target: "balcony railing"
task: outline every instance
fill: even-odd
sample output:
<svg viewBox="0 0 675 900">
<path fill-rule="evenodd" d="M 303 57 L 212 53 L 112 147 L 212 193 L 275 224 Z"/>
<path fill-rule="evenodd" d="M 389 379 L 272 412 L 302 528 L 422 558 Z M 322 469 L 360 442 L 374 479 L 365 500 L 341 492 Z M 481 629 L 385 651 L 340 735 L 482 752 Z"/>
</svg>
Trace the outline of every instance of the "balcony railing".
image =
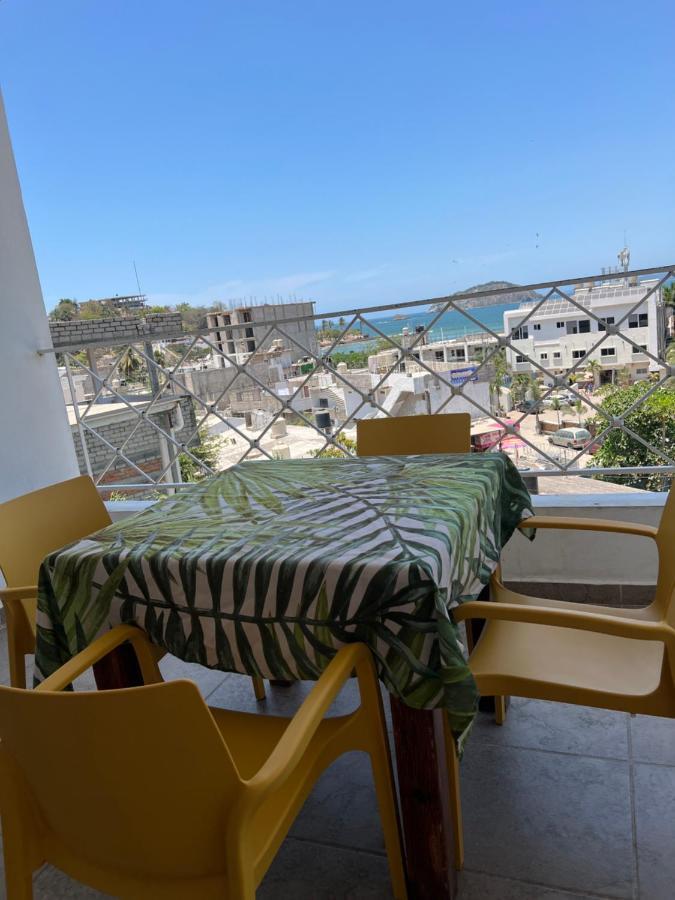
<svg viewBox="0 0 675 900">
<path fill-rule="evenodd" d="M 231 353 L 220 341 L 221 325 L 190 334 L 157 326 L 151 335 L 115 337 L 114 319 L 100 337 L 70 338 L 40 353 L 57 353 L 63 368 L 64 392 L 81 466 L 103 490 L 143 491 L 178 488 L 186 477 L 211 474 L 245 459 L 283 458 L 320 453 L 352 454 L 358 418 L 470 411 L 476 432 L 495 431 L 493 447 L 507 451 L 532 477 L 635 474 L 668 476 L 675 471 L 675 460 L 667 444 L 651 442 L 628 425 L 625 420 L 675 374 L 662 353 L 645 350 L 631 338 L 628 317 L 653 296 L 674 276 L 675 265 L 608 276 L 635 286 L 650 278 L 637 300 L 608 326 L 594 312 L 586 291 L 581 302 L 570 288 L 607 283 L 607 274 L 522 286 L 517 291 L 541 296 L 521 305 L 520 331 L 551 300 L 578 309 L 599 328 L 583 357 L 574 359 L 562 375 L 553 377 L 548 369 L 562 362 L 538 359 L 536 333 L 530 352 L 498 323 L 482 311 L 517 290 L 512 287 L 374 307 L 342 310 L 319 316 L 299 316 L 228 326 L 228 333 L 246 332 L 251 353 Z M 635 357 L 649 362 L 652 383 L 618 418 L 604 410 L 602 393 L 587 391 L 570 379 L 586 371 L 588 360 L 609 361 L 599 353 L 608 338 L 632 345 Z M 563 459 L 540 432 L 541 418 L 559 415 L 547 408 L 562 388 L 579 409 L 563 408 L 561 422 L 568 425 L 583 414 L 597 422 L 592 440 Z M 595 466 L 588 451 L 617 429 L 652 453 L 658 465 L 611 467 Z M 469 327 L 476 342 L 465 359 L 438 360 L 444 346 L 464 346 Z M 321 349 L 307 324 L 314 323 L 317 336 L 323 320 L 338 320 L 339 327 Z M 371 357 L 356 369 L 338 358 L 355 350 Z M 508 371 L 504 360 L 509 349 L 524 359 Z M 511 405 L 517 387 L 524 396 L 517 411 Z M 526 386 L 517 382 L 527 371 L 532 376 Z M 448 329 L 448 313 L 457 314 L 457 322 Z M 210 455 L 203 452 L 206 435 L 211 445 Z M 405 330 L 405 317 L 415 324 Z"/>
</svg>

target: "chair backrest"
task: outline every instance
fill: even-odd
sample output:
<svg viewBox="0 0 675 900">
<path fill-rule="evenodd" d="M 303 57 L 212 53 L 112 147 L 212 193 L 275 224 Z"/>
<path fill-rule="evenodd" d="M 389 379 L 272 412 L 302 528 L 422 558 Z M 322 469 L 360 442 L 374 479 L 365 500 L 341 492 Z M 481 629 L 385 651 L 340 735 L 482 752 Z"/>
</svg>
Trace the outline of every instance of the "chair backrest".
<svg viewBox="0 0 675 900">
<path fill-rule="evenodd" d="M 13 587 L 36 584 L 40 563 L 49 553 L 105 527 L 112 521 L 90 477 L 80 476 L 73 479 L 52 485 L 0 504 L 0 570 L 8 586 Z"/>
<path fill-rule="evenodd" d="M 454 413 L 450 414 L 392 417 L 373 419 L 362 419 L 357 421 L 357 452 L 358 456 L 454 453 L 467 453 L 471 450 L 470 437 L 471 419 L 469 413 Z"/>
<path fill-rule="evenodd" d="M 60 859 L 129 877 L 191 877 L 224 873 L 228 816 L 241 782 L 228 749 L 195 684 L 188 681 L 174 681 L 144 687 L 96 692 L 46 692 L 0 687 L 0 753 L 10 757 L 0 768 L 0 799 L 8 823 L 27 820 L 36 815 L 44 830 L 37 842 L 49 860 L 58 866 Z"/>
<path fill-rule="evenodd" d="M 671 625 L 675 626 L 675 488 L 671 487 L 660 521 L 656 540 L 659 552 L 659 569 L 655 602 L 660 608 L 669 621 Z"/>
</svg>

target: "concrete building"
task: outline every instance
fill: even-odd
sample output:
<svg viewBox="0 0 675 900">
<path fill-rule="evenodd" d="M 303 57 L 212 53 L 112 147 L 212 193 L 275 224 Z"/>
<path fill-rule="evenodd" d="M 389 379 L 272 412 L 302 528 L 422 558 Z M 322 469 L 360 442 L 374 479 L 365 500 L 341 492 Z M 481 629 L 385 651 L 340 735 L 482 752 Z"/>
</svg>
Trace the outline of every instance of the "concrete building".
<svg viewBox="0 0 675 900">
<path fill-rule="evenodd" d="M 314 301 L 302 301 L 300 302 L 241 306 L 207 314 L 207 328 L 216 330 L 213 336 L 218 349 L 240 365 L 254 352 L 269 348 L 275 340 L 282 339 L 284 344 L 289 346 L 293 361 L 306 356 L 308 351 L 318 355 L 319 350 L 314 322 Z M 272 322 L 278 322 L 290 340 L 276 331 L 267 335 Z M 228 359 L 217 355 L 218 365 L 227 367 Z M 299 321 L 285 321 L 290 319 L 302 319 Z"/>
<path fill-rule="evenodd" d="M 600 322 L 587 315 L 576 305 L 562 298 L 545 301 L 527 321 L 522 322 L 536 303 L 528 302 L 516 309 L 504 313 L 504 329 L 507 334 L 513 333 L 512 346 L 506 349 L 508 365 L 514 373 L 535 373 L 540 371 L 528 361 L 527 357 L 536 360 L 550 375 L 543 380 L 548 383 L 584 358 L 606 330 L 610 333 L 608 339 L 587 357 L 600 363 L 600 383 L 614 382 L 621 370 L 626 371 L 633 382 L 658 369 L 656 362 L 621 337 L 623 333 L 640 347 L 662 360 L 665 348 L 666 319 L 659 289 L 633 311 L 618 333 L 611 332 L 620 321 L 657 282 L 620 279 L 614 277 L 612 281 L 577 285 L 573 295 L 575 302 L 599 318 Z"/>
<path fill-rule="evenodd" d="M 177 449 L 158 429 L 168 430 L 174 440 L 192 447 L 200 445 L 199 436 L 194 434 L 197 422 L 193 402 L 189 397 L 169 395 L 164 400 L 156 401 L 139 426 L 138 414 L 150 406 L 150 400 L 129 401 L 129 405 L 119 402 L 96 404 L 89 409 L 84 419 L 89 428 L 80 430 L 73 404 L 67 407 L 68 420 L 81 474 L 91 473 L 102 484 L 111 486 L 142 482 L 143 478 L 139 470 L 154 477 L 173 462 Z M 164 480 L 180 479 L 180 472 L 174 462 Z M 111 448 L 124 447 L 123 456 L 115 456 Z M 80 416 L 86 411 L 86 404 L 79 404 L 78 409 Z M 83 436 L 87 452 L 85 457 L 82 444 Z"/>
</svg>

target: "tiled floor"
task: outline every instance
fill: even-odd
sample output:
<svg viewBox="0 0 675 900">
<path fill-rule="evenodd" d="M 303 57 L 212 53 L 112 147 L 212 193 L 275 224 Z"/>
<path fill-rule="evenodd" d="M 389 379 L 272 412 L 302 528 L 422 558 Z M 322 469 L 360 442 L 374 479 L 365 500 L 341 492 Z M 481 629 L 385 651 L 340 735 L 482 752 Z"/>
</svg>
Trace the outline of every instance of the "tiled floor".
<svg viewBox="0 0 675 900">
<path fill-rule="evenodd" d="M 460 878 L 460 900 L 567 900 L 585 898 L 641 898 L 645 900 L 671 900 L 675 895 L 675 722 L 524 700 L 513 700 L 505 726 L 498 728 L 486 714 L 479 714 L 461 766 L 466 845 L 466 867 Z M 257 894 L 265 900 L 323 900 L 343 898 L 370 900 L 390 897 L 387 867 L 367 759 L 352 753 L 327 771 L 310 797 Z M 311 685 L 271 689 L 264 704 L 255 704 L 248 678 L 210 672 L 169 659 L 163 663 L 166 677 L 194 677 L 211 704 L 255 711 L 292 713 Z M 102 894 L 76 884 L 50 867 L 35 876 L 35 897 L 44 900 L 59 898 L 101 898 Z M 0 633 L 0 681 L 8 680 L 4 633 Z M 347 693 L 337 702 L 342 711 L 355 701 Z M 80 687 L 92 686 L 85 677 Z"/>
</svg>

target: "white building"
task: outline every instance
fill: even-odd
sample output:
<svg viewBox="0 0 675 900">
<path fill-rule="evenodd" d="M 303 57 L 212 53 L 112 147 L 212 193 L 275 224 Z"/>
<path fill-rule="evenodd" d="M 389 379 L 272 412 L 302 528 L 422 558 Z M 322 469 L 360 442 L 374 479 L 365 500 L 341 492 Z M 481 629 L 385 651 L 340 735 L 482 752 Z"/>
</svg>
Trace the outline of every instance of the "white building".
<svg viewBox="0 0 675 900">
<path fill-rule="evenodd" d="M 527 357 L 535 361 L 548 372 L 550 377 L 543 376 L 545 383 L 553 383 L 553 377 L 562 375 L 581 360 L 596 360 L 600 365 L 600 383 L 613 382 L 622 369 L 635 381 L 658 369 L 657 363 L 646 355 L 643 349 L 662 360 L 665 346 L 665 314 L 659 288 L 635 309 L 631 310 L 657 282 L 616 279 L 610 282 L 581 284 L 574 291 L 573 298 L 583 309 L 568 301 L 558 298 L 545 301 L 527 321 L 522 322 L 537 303 L 529 301 L 518 308 L 504 313 L 504 329 L 506 334 L 512 334 L 512 346 L 506 349 L 507 361 L 512 371 L 518 373 L 537 373 L 541 371 L 531 364 Z M 610 333 L 598 348 L 589 353 L 605 331 Z M 633 310 L 617 332 L 612 332 L 625 315 Z M 623 338 L 622 333 L 636 343 L 637 348 Z M 592 312 L 600 321 L 582 311 Z"/>
<path fill-rule="evenodd" d="M 222 353 L 226 354 L 240 365 L 253 353 L 269 348 L 275 340 L 282 339 L 284 345 L 289 347 L 293 361 L 299 359 L 310 353 L 318 355 L 318 346 L 314 321 L 314 301 L 242 306 L 207 314 L 207 327 L 217 329 L 214 334 L 214 342 Z M 270 325 L 278 321 L 285 334 L 275 330 L 269 333 Z M 218 364 L 224 367 L 229 363 L 221 356 L 217 356 Z"/>
</svg>

